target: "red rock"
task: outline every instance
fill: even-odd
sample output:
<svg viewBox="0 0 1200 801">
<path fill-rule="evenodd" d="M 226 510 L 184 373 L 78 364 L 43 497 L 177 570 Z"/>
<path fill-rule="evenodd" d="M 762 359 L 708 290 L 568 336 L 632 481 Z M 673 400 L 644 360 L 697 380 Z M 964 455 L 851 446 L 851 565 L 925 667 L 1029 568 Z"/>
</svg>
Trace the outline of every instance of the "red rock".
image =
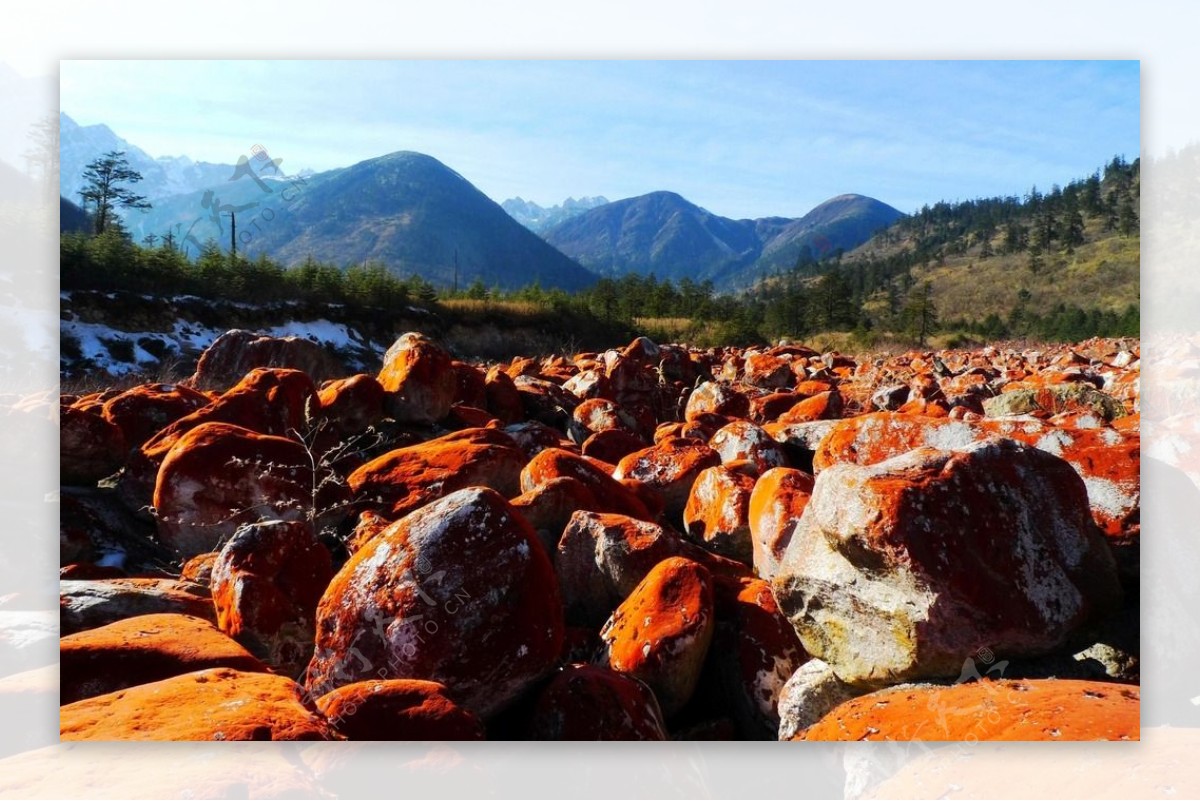
<svg viewBox="0 0 1200 801">
<path fill-rule="evenodd" d="M 613 429 L 594 433 L 584 440 L 581 447 L 583 455 L 614 464 L 626 455 L 646 447 L 646 442 L 640 437 L 623 430 Z"/>
<path fill-rule="evenodd" d="M 339 734 L 352 741 L 456 741 L 485 739 L 483 726 L 475 715 L 450 699 L 444 686 L 435 682 L 412 679 L 392 679 L 358 682 L 342 686 L 322 696 L 316 701 L 317 707 Z"/>
<path fill-rule="evenodd" d="M 796 404 L 780 415 L 776 422 L 783 424 L 790 424 L 838 418 L 842 415 L 843 403 L 841 394 L 835 390 L 814 395 Z"/>
<path fill-rule="evenodd" d="M 746 417 L 749 410 L 749 400 L 745 395 L 725 385 L 710 381 L 701 384 L 689 395 L 685 411 L 685 419 L 689 422 L 695 421 L 699 415 L 709 413 L 736 418 Z"/>
<path fill-rule="evenodd" d="M 63 484 L 83 486 L 92 485 L 116 471 L 124 462 L 126 454 L 125 442 L 120 429 L 97 412 L 85 411 L 66 406 L 61 412 L 60 425 L 60 448 L 59 452 L 60 480 Z"/>
<path fill-rule="evenodd" d="M 656 565 L 607 621 L 601 632 L 609 667 L 645 682 L 653 690 L 667 718 L 682 708 L 694 692 L 713 635 L 714 625 L 712 579 L 705 567 L 686 559 L 672 556 Z"/>
<path fill-rule="evenodd" d="M 197 391 L 180 384 L 145 384 L 130 389 L 105 402 L 103 406 L 103 417 L 121 429 L 126 444 L 132 448 L 139 448 L 149 439 L 171 423 L 206 406 L 210 401 L 208 397 Z"/>
<path fill-rule="evenodd" d="M 69 580 L 60 581 L 60 625 L 62 636 L 107 625 L 124 619 L 153 614 L 176 613 L 215 621 L 215 613 L 207 588 L 189 582 L 166 579 L 136 578 L 115 578 L 115 579 Z"/>
<path fill-rule="evenodd" d="M 514 380 L 523 375 L 537 375 L 540 370 L 540 365 L 537 359 L 529 357 L 514 357 L 509 367 L 503 371 Z"/>
<path fill-rule="evenodd" d="M 436 422 L 446 417 L 455 398 L 457 380 L 450 355 L 439 345 L 419 332 L 409 332 L 398 338 L 384 355 L 382 368 L 377 379 L 385 392 L 385 410 L 393 418 L 402 422 L 427 423 Z"/>
<path fill-rule="evenodd" d="M 949 417 L 949 411 L 945 406 L 938 402 L 934 401 L 930 401 L 923 398 L 919 398 L 907 402 L 900 406 L 896 411 L 900 414 L 906 414 L 927 417 Z"/>
<path fill-rule="evenodd" d="M 306 411 L 316 393 L 313 383 L 305 374 L 298 371 L 273 368 L 258 368 L 250 372 L 236 385 L 205 406 L 167 426 L 143 445 L 139 452 L 141 464 L 134 466 L 141 470 L 148 469 L 151 490 L 160 464 L 180 438 L 204 423 L 226 423 L 248 429 L 260 434 L 298 438 L 298 433 L 305 428 Z"/>
<path fill-rule="evenodd" d="M 649 511 L 639 497 L 586 458 L 557 448 L 548 448 L 535 455 L 521 471 L 520 484 L 522 492 L 529 492 L 555 478 L 566 477 L 572 478 L 583 484 L 602 507 L 601 511 L 624 514 L 644 520 L 652 518 Z"/>
<path fill-rule="evenodd" d="M 582 664 L 571 664 L 561 668 L 537 699 L 530 727 L 531 738 L 536 740 L 581 741 L 664 740 L 667 736 L 661 710 L 653 692 L 643 682 L 601 666 Z"/>
<path fill-rule="evenodd" d="M 60 714 L 60 738 L 65 741 L 87 740 L 104 741 L 131 740 L 327 740 L 335 738 L 334 732 L 308 702 L 302 687 L 287 678 L 264 673 L 242 672 L 226 667 L 194 672 L 79 701 L 62 707 Z"/>
<path fill-rule="evenodd" d="M 1049 453 L 1009 440 L 991 439 L 956 450 L 922 448 L 868 467 L 841 463 L 818 475 L 811 498 L 772 581 L 776 600 L 792 622 L 809 653 L 827 663 L 847 683 L 895 682 L 958 675 L 964 660 L 983 646 L 1006 657 L 1036 656 L 1060 647 L 1084 622 L 1119 606 L 1121 593 L 1112 556 L 1091 519 L 1084 484 L 1070 465 Z"/>
<path fill-rule="evenodd" d="M 581 510 L 593 510 L 599 505 L 593 494 L 583 482 L 571 477 L 561 477 L 550 479 L 512 500 L 512 506 L 523 515 L 533 528 L 552 558 L 564 529 L 573 514 Z"/>
<path fill-rule="evenodd" d="M 258 434 L 250 430 L 223 423 L 205 423 L 189 431 L 179 439 L 163 461 L 155 487 L 154 500 L 160 538 L 170 548 L 186 557 L 214 550 L 242 525 L 264 519 L 307 520 L 315 513 L 314 478 L 311 458 L 304 446 L 294 440 Z"/>
<path fill-rule="evenodd" d="M 340 434 L 351 434 L 358 433 L 380 421 L 384 414 L 385 393 L 381 384 L 371 375 L 359 374 L 350 377 L 329 382 L 320 389 L 318 396 L 321 416 Z"/>
<path fill-rule="evenodd" d="M 570 378 L 562 384 L 563 389 L 571 393 L 580 400 L 611 397 L 613 392 L 607 377 L 601 369 L 585 369 Z"/>
<path fill-rule="evenodd" d="M 320 344 L 297 336 L 275 337 L 244 330 L 229 330 L 217 338 L 201 355 L 194 374 L 184 382 L 197 390 L 225 389 L 236 383 L 249 371 L 256 368 L 283 368 L 299 370 L 317 382 L 343 375 L 346 371 L 344 364 Z"/>
<path fill-rule="evenodd" d="M 771 353 L 747 354 L 744 364 L 744 383 L 763 388 L 776 389 L 788 387 L 794 384 L 795 380 L 791 361 Z"/>
<path fill-rule="evenodd" d="M 525 417 L 552 427 L 560 428 L 570 417 L 572 410 L 579 401 L 576 397 L 553 382 L 528 375 L 520 375 L 513 382 L 521 398 Z"/>
<path fill-rule="evenodd" d="M 721 458 L 714 450 L 703 444 L 687 439 L 665 440 L 657 445 L 627 455 L 621 459 L 612 477 L 619 479 L 632 478 L 658 491 L 662 495 L 665 506 L 665 513 L 677 519 L 683 512 L 692 485 L 701 471 L 720 463 Z"/>
<path fill-rule="evenodd" d="M 308 670 L 306 685 L 315 693 L 323 693 L 352 682 L 378 678 L 419 678 L 443 683 L 454 700 L 485 718 L 500 711 L 552 668 L 561 650 L 563 635 L 562 602 L 551 561 L 530 526 L 502 497 L 490 489 L 473 488 L 457 491 L 401 519 L 356 552 L 331 581 L 318 607 L 316 649 Z"/>
<path fill-rule="evenodd" d="M 716 431 L 708 442 L 708 446 L 717 452 L 723 464 L 746 460 L 752 462 L 760 472 L 787 464 L 783 448 L 762 428 L 748 421 L 735 421 Z"/>
<path fill-rule="evenodd" d="M 490 426 L 498 427 L 502 424 L 487 411 L 483 409 L 463 405 L 455 403 L 446 419 L 446 424 L 451 427 L 480 428 Z"/>
<path fill-rule="evenodd" d="M 524 406 L 520 395 L 511 377 L 497 366 L 490 369 L 485 377 L 486 409 L 505 424 L 517 423 L 524 419 Z"/>
<path fill-rule="evenodd" d="M 968 422 L 888 412 L 878 412 L 851 418 L 836 425 L 821 442 L 814 455 L 814 472 L 818 474 L 829 466 L 841 462 L 850 462 L 863 465 L 872 464 L 919 447 L 949 447 L 964 446 L 982 438 L 983 434 Z"/>
<path fill-rule="evenodd" d="M 578 450 L 577 446 L 569 440 L 564 438 L 560 430 L 536 421 L 528 421 L 507 426 L 504 430 L 527 457 L 531 458 L 546 449 L 556 448 L 574 452 Z"/>
<path fill-rule="evenodd" d="M 455 403 L 481 409 L 485 409 L 487 405 L 487 388 L 486 373 L 473 365 L 455 360 L 452 364 L 456 380 Z"/>
<path fill-rule="evenodd" d="M 614 354 L 614 358 L 606 358 L 606 374 L 612 394 L 617 397 L 630 393 L 646 393 L 651 391 L 657 386 L 657 375 L 649 363 L 643 359 Z"/>
<path fill-rule="evenodd" d="M 790 392 L 777 392 L 759 396 L 750 400 L 748 416 L 751 421 L 760 425 L 774 421 L 781 415 L 797 404 L 806 399 L 804 395 L 792 391 Z"/>
<path fill-rule="evenodd" d="M 60 401 L 61 406 L 83 412 L 95 414 L 102 414 L 104 404 L 119 393 L 114 390 L 106 390 L 87 394 L 77 397 L 66 395 L 61 396 Z"/>
<path fill-rule="evenodd" d="M 181 569 L 180 576 L 181 580 L 193 582 L 207 587 L 211 581 L 212 568 L 219 553 L 214 551 L 196 555 L 185 562 Z"/>
<path fill-rule="evenodd" d="M 656 524 L 618 514 L 604 514 L 580 510 L 572 514 L 558 543 L 555 564 L 568 621 L 587 626 L 599 626 L 658 563 L 669 557 L 680 555 L 685 543 Z"/>
<path fill-rule="evenodd" d="M 618 430 L 633 435 L 639 434 L 637 421 L 615 402 L 601 398 L 594 398 L 582 402 L 573 410 L 569 427 L 572 440 L 581 444 L 589 435 L 602 431 Z"/>
<path fill-rule="evenodd" d="M 639 336 L 621 351 L 621 355 L 626 359 L 645 365 L 657 365 L 662 353 L 660 347 L 646 336 Z"/>
<path fill-rule="evenodd" d="M 507 498 L 519 494 L 521 471 L 527 460 L 525 454 L 514 446 L 512 440 L 502 432 L 489 429 L 468 429 L 457 434 L 394 450 L 372 460 L 350 474 L 347 481 L 360 508 L 372 509 L 393 520 L 454 491 L 472 486 L 489 486 Z"/>
<path fill-rule="evenodd" d="M 874 464 L 922 446 L 960 448 L 994 435 L 1012 439 L 1066 459 L 1084 479 L 1094 519 L 1116 547 L 1130 546 L 1138 539 L 1140 508 L 1140 438 L 1098 424 L 1090 428 L 1057 428 L 1031 417 L 1015 417 L 963 420 L 891 413 L 877 413 L 850 419 L 836 425 L 822 441 L 814 456 L 814 470 L 818 472 L 840 461 L 865 465 Z M 1085 412 L 1081 420 L 1091 419 Z"/>
<path fill-rule="evenodd" d="M 124 620 L 63 637 L 60 642 L 59 658 L 61 703 L 65 704 L 199 670 L 220 667 L 253 672 L 267 672 L 268 668 L 241 646 L 204 619 L 179 614 L 150 614 Z"/>
<path fill-rule="evenodd" d="M 836 386 L 828 381 L 810 380 L 805 380 L 797 383 L 793 390 L 798 394 L 808 398 L 827 392 L 834 391 Z"/>
<path fill-rule="evenodd" d="M 317 540 L 309 523 L 272 521 L 241 527 L 220 551 L 213 566 L 210 583 L 219 628 L 283 675 L 297 676 L 310 659 L 316 606 L 333 573 L 330 552 Z"/>
<path fill-rule="evenodd" d="M 708 468 L 702 471 L 693 485 L 683 516 L 684 527 L 689 537 L 715 552 L 751 565 L 753 551 L 748 520 L 750 499 L 755 483 L 755 476 L 746 472 L 756 473 L 754 466 L 748 463 L 736 463 Z"/>
<path fill-rule="evenodd" d="M 775 739 L 780 723 L 778 704 L 783 687 L 794 673 L 808 658 L 792 626 L 777 606 L 768 583 L 759 579 L 714 577 L 716 628 L 709 658 L 715 670 L 723 696 L 731 702 L 733 716 L 743 737 L 749 739 Z"/>
<path fill-rule="evenodd" d="M 792 468 L 774 468 L 763 473 L 755 484 L 749 500 L 748 514 L 753 566 L 760 577 L 770 580 L 778 570 L 780 560 L 786 552 L 813 491 L 814 479 L 812 475 Z"/>
<path fill-rule="evenodd" d="M 948 686 L 902 686 L 879 691 L 844 702 L 796 738 L 806 740 L 973 741 L 1051 741 L 1140 740 L 1140 693 L 1139 688 L 1100 682 L 1056 679 L 1046 680 L 1017 680 L 984 680 Z"/>
</svg>

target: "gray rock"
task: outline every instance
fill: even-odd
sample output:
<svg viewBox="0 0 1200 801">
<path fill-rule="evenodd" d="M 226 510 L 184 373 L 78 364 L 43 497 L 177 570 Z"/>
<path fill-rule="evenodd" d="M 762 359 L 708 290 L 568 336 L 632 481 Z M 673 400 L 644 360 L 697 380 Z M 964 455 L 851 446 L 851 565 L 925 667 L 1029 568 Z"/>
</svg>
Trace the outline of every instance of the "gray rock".
<svg viewBox="0 0 1200 801">
<path fill-rule="evenodd" d="M 868 467 L 845 463 L 832 466 L 818 475 L 812 496 L 773 580 L 774 595 L 810 654 L 827 662 L 844 682 L 869 686 L 957 675 L 969 654 L 984 647 L 1005 658 L 1043 654 L 1056 649 L 1095 612 L 1115 609 L 1121 599 L 1115 564 L 1106 543 L 1092 521 L 1083 482 L 1068 463 L 1050 454 L 1006 439 L 977 442 L 955 451 L 922 448 Z"/>
<path fill-rule="evenodd" d="M 838 705 L 864 692 L 842 681 L 828 664 L 819 659 L 809 660 L 796 671 L 785 685 L 780 695 L 778 707 L 780 722 L 778 740 L 790 740 L 823 717 Z"/>
</svg>

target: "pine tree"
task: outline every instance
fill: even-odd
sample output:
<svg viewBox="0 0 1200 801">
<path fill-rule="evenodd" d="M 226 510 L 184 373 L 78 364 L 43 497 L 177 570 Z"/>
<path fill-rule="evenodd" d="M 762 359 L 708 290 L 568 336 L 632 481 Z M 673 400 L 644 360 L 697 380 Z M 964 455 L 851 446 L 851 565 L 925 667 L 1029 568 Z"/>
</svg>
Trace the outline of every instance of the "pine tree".
<svg viewBox="0 0 1200 801">
<path fill-rule="evenodd" d="M 87 165 L 83 174 L 85 186 L 79 193 L 84 202 L 85 211 L 92 204 L 91 212 L 93 216 L 95 233 L 99 235 L 112 228 L 120 226 L 115 215 L 116 208 L 147 210 L 152 207 L 145 197 L 137 194 L 122 184 L 133 184 L 142 180 L 141 174 L 131 169 L 122 151 L 111 151 Z"/>
</svg>

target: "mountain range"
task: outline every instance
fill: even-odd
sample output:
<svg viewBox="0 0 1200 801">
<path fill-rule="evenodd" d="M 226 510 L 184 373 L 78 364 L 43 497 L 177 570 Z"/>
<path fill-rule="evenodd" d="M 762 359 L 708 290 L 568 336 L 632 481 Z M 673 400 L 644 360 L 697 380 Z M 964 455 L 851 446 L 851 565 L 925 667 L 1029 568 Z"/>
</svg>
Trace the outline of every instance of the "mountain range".
<svg viewBox="0 0 1200 801">
<path fill-rule="evenodd" d="M 544 207 L 532 201 L 528 201 L 518 197 L 503 201 L 500 206 L 519 222 L 536 233 L 541 233 L 547 229 L 589 210 L 608 203 L 607 199 L 602 196 L 595 197 L 567 198 L 563 203 L 549 207 Z"/>
<path fill-rule="evenodd" d="M 545 240 L 598 274 L 617 276 L 630 272 L 653 273 L 659 278 L 709 280 L 722 289 L 746 287 L 764 273 L 791 267 L 805 254 L 816 260 L 856 246 L 904 215 L 892 207 L 863 195 L 846 194 L 832 198 L 798 219 L 778 217 L 736 220 L 715 215 L 672 192 L 656 192 L 610 203 L 580 214 L 544 232 Z"/>
<path fill-rule="evenodd" d="M 124 150 L 131 167 L 144 176 L 133 188 L 152 201 L 151 211 L 124 213 L 124 224 L 135 241 L 158 241 L 168 234 L 194 257 L 210 242 L 227 251 L 232 241 L 231 216 L 236 214 L 238 253 L 250 257 L 265 255 L 291 266 L 310 258 L 343 266 L 374 260 L 401 276 L 417 274 L 441 287 L 466 286 L 475 281 L 510 290 L 538 281 L 542 286 L 575 290 L 593 283 L 599 275 L 656 274 L 659 278 L 709 280 L 721 291 L 747 287 L 765 273 L 790 267 L 806 252 L 817 258 L 852 248 L 903 215 L 893 207 L 860 195 L 842 195 L 825 202 L 801 218 L 730 219 L 713 214 L 672 192 L 661 191 L 609 203 L 602 197 L 582 197 L 548 208 L 516 197 L 498 205 L 450 167 L 427 155 L 404 150 L 328 171 L 284 176 L 265 160 L 249 160 L 256 173 L 235 173 L 235 165 L 193 161 L 186 157 L 154 158 L 103 125 L 80 126 L 62 113 L 60 185 L 64 198 L 76 200 L 86 164 L 109 150 Z"/>
<path fill-rule="evenodd" d="M 78 192 L 83 186 L 82 176 L 87 164 L 102 154 L 112 151 L 123 151 L 130 167 L 142 175 L 142 180 L 131 188 L 152 202 L 174 195 L 182 194 L 218 185 L 229 180 L 236 168 L 234 163 L 224 164 L 194 161 L 186 156 L 153 157 L 137 146 L 120 137 L 105 124 L 81 126 L 66 114 L 60 112 L 60 195 L 76 203 L 80 202 Z"/>
</svg>

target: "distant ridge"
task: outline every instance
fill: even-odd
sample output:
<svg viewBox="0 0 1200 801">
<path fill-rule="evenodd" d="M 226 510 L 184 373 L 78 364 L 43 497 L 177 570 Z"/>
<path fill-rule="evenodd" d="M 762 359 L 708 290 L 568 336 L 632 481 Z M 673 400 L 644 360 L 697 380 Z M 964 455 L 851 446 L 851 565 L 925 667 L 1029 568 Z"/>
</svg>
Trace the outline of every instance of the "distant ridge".
<svg viewBox="0 0 1200 801">
<path fill-rule="evenodd" d="M 826 201 L 799 219 L 776 217 L 753 220 L 735 220 L 715 215 L 672 192 L 661 191 L 616 201 L 585 212 L 544 232 L 547 241 L 591 270 L 604 275 L 653 274 L 660 278 L 711 280 L 721 289 L 748 285 L 764 271 L 791 268 L 806 251 L 817 259 L 860 245 L 876 232 L 904 215 L 876 199 L 848 193 Z"/>
</svg>

